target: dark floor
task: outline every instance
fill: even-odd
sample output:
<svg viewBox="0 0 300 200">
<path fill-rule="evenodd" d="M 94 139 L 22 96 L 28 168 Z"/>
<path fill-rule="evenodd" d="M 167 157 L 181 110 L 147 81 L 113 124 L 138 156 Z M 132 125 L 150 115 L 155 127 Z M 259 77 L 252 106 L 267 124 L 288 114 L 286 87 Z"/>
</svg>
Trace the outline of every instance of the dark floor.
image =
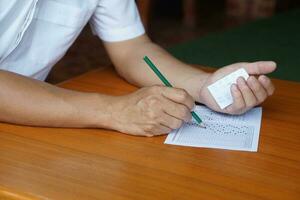
<svg viewBox="0 0 300 200">
<path fill-rule="evenodd" d="M 212 32 L 218 32 L 247 22 L 250 20 L 239 21 L 225 16 L 224 1 L 218 0 L 219 3 L 215 4 L 207 0 L 203 0 L 204 4 L 198 9 L 197 22 L 196 26 L 193 28 L 185 26 L 182 22 L 182 16 L 178 8 L 179 4 L 176 11 L 176 6 L 172 9 L 163 7 L 167 5 L 156 5 L 158 9 L 154 9 L 150 22 L 148 32 L 153 41 L 161 45 L 162 47 L 167 48 L 186 41 L 206 35 Z M 104 49 L 100 39 L 92 34 L 88 25 L 83 31 L 64 57 L 63 59 L 56 64 L 47 79 L 48 82 L 53 83 L 57 83 L 79 75 L 93 69 L 110 65 L 112 65 Z M 167 10 L 169 12 L 162 12 Z"/>
</svg>

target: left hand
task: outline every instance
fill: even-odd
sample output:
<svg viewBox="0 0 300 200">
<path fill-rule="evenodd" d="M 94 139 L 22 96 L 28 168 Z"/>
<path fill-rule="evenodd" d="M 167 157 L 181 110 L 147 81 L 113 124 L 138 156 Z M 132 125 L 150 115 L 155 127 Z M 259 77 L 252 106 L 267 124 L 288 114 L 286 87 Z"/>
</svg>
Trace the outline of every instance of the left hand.
<svg viewBox="0 0 300 200">
<path fill-rule="evenodd" d="M 206 80 L 203 84 L 198 94 L 200 94 L 199 99 L 200 102 L 203 103 L 212 109 L 219 112 L 231 114 L 241 114 L 247 111 L 253 107 L 260 104 L 265 101 L 267 97 L 273 94 L 275 88 L 271 81 L 268 77 L 264 75 L 273 72 L 276 68 L 276 63 L 271 61 L 258 61 L 260 62 L 246 63 L 237 63 L 226 66 L 207 76 Z M 210 85 L 216 81 L 238 69 L 243 68 L 249 73 L 249 77 L 246 81 L 242 78 L 237 79 L 237 84 L 231 85 L 231 91 L 234 101 L 235 102 L 224 109 L 221 109 L 212 96 L 207 88 Z M 254 75 L 258 75 L 257 79 Z"/>
</svg>

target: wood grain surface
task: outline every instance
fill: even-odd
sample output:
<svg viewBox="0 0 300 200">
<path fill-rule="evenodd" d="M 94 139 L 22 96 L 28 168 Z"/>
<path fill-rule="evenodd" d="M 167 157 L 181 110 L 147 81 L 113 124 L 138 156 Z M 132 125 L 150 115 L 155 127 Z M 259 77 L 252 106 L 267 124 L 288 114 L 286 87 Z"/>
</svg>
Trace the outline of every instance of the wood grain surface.
<svg viewBox="0 0 300 200">
<path fill-rule="evenodd" d="M 107 130 L 97 129 L 66 129 L 29 127 L 0 123 L 0 200 L 5 199 L 15 200 L 44 199 L 66 200 L 71 199 L 89 200 L 98 199 L 200 199 L 210 200 L 219 199 L 225 200 L 242 199 L 252 200 L 257 199 L 300 200 L 300 83 L 278 80 L 274 80 L 276 87 L 276 93 L 263 104 L 263 115 L 258 152 L 245 152 L 200 148 L 173 146 L 163 144 L 166 136 L 148 138 L 131 136 Z M 61 87 L 84 91 L 94 91 L 115 95 L 125 94 L 137 89 L 117 76 L 112 69 L 108 68 L 104 70 L 96 70 L 61 84 Z"/>
</svg>

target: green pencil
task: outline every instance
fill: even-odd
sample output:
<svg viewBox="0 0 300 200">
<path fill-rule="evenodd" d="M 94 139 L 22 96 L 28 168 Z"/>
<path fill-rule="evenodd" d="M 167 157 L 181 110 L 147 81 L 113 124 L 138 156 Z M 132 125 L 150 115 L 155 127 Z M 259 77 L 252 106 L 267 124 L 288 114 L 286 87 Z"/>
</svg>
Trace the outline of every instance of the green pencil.
<svg viewBox="0 0 300 200">
<path fill-rule="evenodd" d="M 165 86 L 170 87 L 174 87 L 171 84 L 163 75 L 158 69 L 146 55 L 143 59 L 144 59 L 144 60 L 147 64 L 159 78 L 164 84 Z M 201 118 L 193 111 L 191 113 L 192 117 L 196 120 L 201 127 L 205 128 L 205 126 L 203 126 Z"/>
</svg>

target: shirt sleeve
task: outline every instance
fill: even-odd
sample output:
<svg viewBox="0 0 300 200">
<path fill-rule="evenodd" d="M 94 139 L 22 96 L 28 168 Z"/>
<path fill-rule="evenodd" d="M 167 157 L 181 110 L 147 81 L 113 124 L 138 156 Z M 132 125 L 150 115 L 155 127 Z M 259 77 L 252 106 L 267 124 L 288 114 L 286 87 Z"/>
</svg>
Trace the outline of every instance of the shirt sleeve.
<svg viewBox="0 0 300 200">
<path fill-rule="evenodd" d="M 90 23 L 93 33 L 99 36 L 103 40 L 109 42 L 114 42 L 126 40 L 134 38 L 139 36 L 145 33 L 145 31 L 140 18 L 138 10 L 136 5 L 135 0 L 99 0 L 97 7 L 91 19 L 90 18 Z"/>
</svg>

